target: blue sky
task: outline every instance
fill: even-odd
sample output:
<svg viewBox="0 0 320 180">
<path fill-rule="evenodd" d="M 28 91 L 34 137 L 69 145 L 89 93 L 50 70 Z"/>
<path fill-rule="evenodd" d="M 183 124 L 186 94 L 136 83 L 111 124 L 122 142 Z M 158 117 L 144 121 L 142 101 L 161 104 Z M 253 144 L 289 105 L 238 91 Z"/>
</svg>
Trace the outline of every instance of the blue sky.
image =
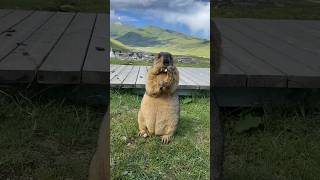
<svg viewBox="0 0 320 180">
<path fill-rule="evenodd" d="M 210 33 L 210 7 L 209 0 L 111 0 L 111 22 L 114 23 L 129 24 L 138 27 L 142 27 L 150 25 L 158 26 L 162 28 L 172 30 L 196 37 L 205 39 L 209 39 Z"/>
</svg>

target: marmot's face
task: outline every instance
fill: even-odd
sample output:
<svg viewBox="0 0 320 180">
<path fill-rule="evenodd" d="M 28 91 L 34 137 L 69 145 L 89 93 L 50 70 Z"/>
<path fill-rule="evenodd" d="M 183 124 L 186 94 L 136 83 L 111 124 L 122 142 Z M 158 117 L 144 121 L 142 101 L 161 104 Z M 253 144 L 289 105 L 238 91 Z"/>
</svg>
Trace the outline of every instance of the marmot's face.
<svg viewBox="0 0 320 180">
<path fill-rule="evenodd" d="M 166 52 L 160 52 L 157 57 L 154 61 L 154 65 L 157 66 L 164 67 L 173 66 L 173 59 L 171 54 Z"/>
</svg>

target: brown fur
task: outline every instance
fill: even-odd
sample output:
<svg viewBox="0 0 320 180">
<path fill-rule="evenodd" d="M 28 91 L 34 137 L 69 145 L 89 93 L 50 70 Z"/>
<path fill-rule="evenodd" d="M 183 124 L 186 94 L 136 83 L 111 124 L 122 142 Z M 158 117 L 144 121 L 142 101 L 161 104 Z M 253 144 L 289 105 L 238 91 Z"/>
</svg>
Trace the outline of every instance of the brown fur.
<svg viewBox="0 0 320 180">
<path fill-rule="evenodd" d="M 176 90 L 179 80 L 179 74 L 177 68 L 173 64 L 172 60 L 172 56 L 168 53 L 167 55 L 171 57 L 171 63 L 167 66 L 164 65 L 164 59 L 166 55 L 159 55 L 157 59 L 154 62 L 153 66 L 149 69 L 147 82 L 146 87 L 146 91 L 143 98 L 141 103 L 141 107 L 138 114 L 139 135 L 145 137 L 149 135 L 153 134 L 161 136 L 162 142 L 165 143 L 169 143 L 173 137 L 178 125 L 180 110 L 179 103 L 179 99 Z"/>
<path fill-rule="evenodd" d="M 100 128 L 98 142 L 98 146 L 96 152 L 93 157 L 91 161 L 89 173 L 89 180 L 109 180 L 109 174 L 110 176 L 109 167 L 109 150 L 107 144 L 109 145 L 108 127 L 107 120 L 107 113 L 104 118 L 103 122 Z"/>
</svg>

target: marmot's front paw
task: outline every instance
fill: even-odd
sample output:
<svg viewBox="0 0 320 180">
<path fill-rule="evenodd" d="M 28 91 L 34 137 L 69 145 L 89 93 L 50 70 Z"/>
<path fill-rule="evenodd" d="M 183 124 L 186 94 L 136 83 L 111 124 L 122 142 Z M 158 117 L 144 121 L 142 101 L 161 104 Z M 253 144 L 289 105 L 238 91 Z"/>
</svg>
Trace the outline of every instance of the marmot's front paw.
<svg viewBox="0 0 320 180">
<path fill-rule="evenodd" d="M 145 130 L 140 130 L 142 131 L 139 131 L 138 135 L 145 138 L 149 135 L 148 134 Z"/>
<path fill-rule="evenodd" d="M 168 73 L 166 72 L 168 72 L 168 68 L 166 67 L 162 67 L 164 68 L 161 68 L 160 72 Z"/>
<path fill-rule="evenodd" d="M 175 67 L 173 66 L 168 66 L 167 69 L 167 71 L 171 72 L 175 70 Z"/>
<path fill-rule="evenodd" d="M 168 87 L 169 85 L 169 83 L 164 81 L 161 81 L 160 84 L 160 90 L 162 90 Z"/>
<path fill-rule="evenodd" d="M 162 67 L 160 66 L 153 66 L 151 69 L 151 73 L 155 75 L 157 75 L 161 73 L 162 71 Z"/>
<path fill-rule="evenodd" d="M 164 135 L 160 137 L 162 138 L 161 139 L 163 144 L 167 144 L 172 140 L 173 136 L 169 135 Z"/>
</svg>

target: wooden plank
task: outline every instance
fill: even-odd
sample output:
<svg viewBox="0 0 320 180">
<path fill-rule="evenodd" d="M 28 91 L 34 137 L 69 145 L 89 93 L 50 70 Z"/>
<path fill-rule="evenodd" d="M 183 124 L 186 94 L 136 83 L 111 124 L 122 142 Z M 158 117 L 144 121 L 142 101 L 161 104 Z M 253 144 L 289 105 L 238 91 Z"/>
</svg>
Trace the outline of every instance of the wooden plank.
<svg viewBox="0 0 320 180">
<path fill-rule="evenodd" d="M 110 64 L 110 72 L 114 71 L 117 67 L 118 68 L 120 67 L 117 65 Z"/>
<path fill-rule="evenodd" d="M 246 87 L 247 76 L 246 76 L 244 72 L 226 60 L 225 57 L 222 57 L 219 70 L 218 71 L 216 76 L 215 77 L 215 86 L 218 87 Z"/>
<path fill-rule="evenodd" d="M 179 82 L 178 89 L 187 89 L 185 88 L 189 87 L 190 82 L 189 82 L 190 80 L 184 76 L 181 75 L 181 68 L 178 67 L 179 75 Z M 194 85 L 193 89 L 199 89 L 199 87 L 195 86 Z"/>
<path fill-rule="evenodd" d="M 110 72 L 110 81 L 112 79 L 123 70 L 126 66 L 127 65 L 113 65 L 117 67 L 118 68 L 116 68 Z"/>
<path fill-rule="evenodd" d="M 135 87 L 138 88 L 145 88 L 146 81 L 147 79 L 146 80 L 147 76 L 147 67 L 145 66 L 140 66 L 140 68 L 136 83 Z"/>
<path fill-rule="evenodd" d="M 134 88 L 137 80 L 140 68 L 140 66 L 133 66 L 133 69 L 132 70 L 127 77 L 126 77 L 122 83 L 122 87 L 125 88 Z"/>
<path fill-rule="evenodd" d="M 0 21 L 2 17 L 3 19 L 5 17 L 13 11 L 13 10 L 4 9 L 0 9 Z M 1 20 L 0 23 L 1 25 Z"/>
<path fill-rule="evenodd" d="M 25 41 L 26 46 L 20 46 L 2 61 L 0 63 L 0 82 L 5 83 L 27 83 L 33 81 L 36 75 L 36 72 L 38 68 L 65 30 L 74 15 L 73 13 L 65 13 L 59 12 L 53 16 L 50 20 L 32 35 L 29 39 Z"/>
<path fill-rule="evenodd" d="M 299 49 L 299 51 L 307 51 L 319 55 L 320 53 L 319 47 L 320 43 L 319 41 L 316 41 L 316 39 L 319 39 L 320 35 L 318 31 L 314 29 L 310 28 L 304 28 L 305 24 L 304 21 L 300 21 L 276 20 L 255 20 L 247 19 L 243 20 L 239 19 L 242 23 L 252 28 L 263 32 L 269 36 L 273 36 L 275 38 Z M 315 32 L 318 35 L 314 35 Z"/>
<path fill-rule="evenodd" d="M 109 54 L 108 56 L 109 50 L 109 23 L 109 14 L 98 14 L 95 26 L 89 47 L 87 56 L 84 65 L 82 72 L 82 82 L 86 84 L 107 84 L 109 81 L 107 77 L 110 71 L 109 68 Z"/>
<path fill-rule="evenodd" d="M 307 67 L 316 71 L 320 71 L 320 64 L 319 57 L 320 59 L 320 54 L 318 55 L 315 54 L 296 47 L 282 41 L 275 37 L 265 33 L 263 31 L 259 30 L 258 31 L 256 27 L 251 27 L 251 28 L 240 21 L 225 21 L 225 24 L 232 28 L 236 29 L 237 31 L 250 38 L 262 44 L 263 44 L 267 47 L 285 55 L 291 58 L 291 60 L 299 63 L 303 66 L 307 66 Z M 289 29 L 285 29 L 287 34 Z M 281 26 L 282 25 L 278 25 L 277 27 Z M 304 40 L 299 40 L 302 41 Z"/>
<path fill-rule="evenodd" d="M 25 45 L 24 41 L 26 40 L 37 30 L 44 24 L 45 24 L 50 17 L 55 13 L 51 12 L 35 12 L 28 18 L 14 27 L 15 31 L 14 32 L 6 33 L 0 35 L 0 43 L 1 41 L 0 48 L 0 60 L 4 60 L 2 59 L 7 56 L 12 51 L 16 48 L 17 48 L 19 44 L 24 45 Z"/>
<path fill-rule="evenodd" d="M 201 80 L 199 81 L 202 81 L 207 84 L 210 84 L 210 68 L 197 68 L 187 67 L 186 69 L 192 73 L 197 75 L 197 78 Z"/>
<path fill-rule="evenodd" d="M 111 87 L 132 88 L 136 88 L 140 89 L 145 87 L 146 80 L 147 76 L 147 72 L 150 67 L 146 66 L 138 66 L 118 65 L 111 65 L 110 69 L 112 70 L 110 74 L 110 81 Z M 183 89 L 195 90 L 200 88 L 197 82 L 195 82 L 199 79 L 196 79 L 192 81 L 189 74 L 193 72 L 186 70 L 188 71 L 182 70 L 185 68 L 183 67 L 179 67 L 178 69 L 180 73 L 180 79 L 178 89 L 182 90 Z M 201 68 L 201 70 L 203 74 L 207 74 L 208 77 L 210 73 L 209 68 Z M 210 83 L 206 81 L 205 88 L 202 88 L 208 90 L 210 87 Z M 195 69 L 195 72 L 199 71 L 200 69 L 198 68 L 188 68 L 191 69 Z"/>
<path fill-rule="evenodd" d="M 299 83 L 294 85 L 300 84 L 302 88 L 309 85 L 314 86 L 318 81 L 318 77 L 320 81 L 320 72 L 317 72 L 307 67 L 302 66 L 298 63 L 293 61 L 288 57 L 284 55 L 274 51 L 271 49 L 264 46 L 263 44 L 253 41 L 245 36 L 234 30 L 226 26 L 220 20 L 216 22 L 218 22 L 218 26 L 224 38 L 229 40 L 241 47 L 255 56 L 260 57 L 260 59 L 267 63 L 271 64 L 273 67 L 277 67 L 280 71 L 285 73 L 289 76 L 288 80 L 292 80 Z M 309 77 L 316 81 L 314 83 L 308 84 L 311 83 L 303 80 L 307 77 Z M 293 84 L 288 84 L 289 88 Z"/>
<path fill-rule="evenodd" d="M 92 33 L 96 16 L 95 14 L 78 13 L 74 19 L 71 23 L 69 27 L 63 35 L 61 39 L 50 53 L 46 60 L 41 66 L 39 70 L 38 77 L 38 82 L 46 84 L 79 84 L 81 80 L 81 71 L 87 51 L 87 50 Z"/>
<path fill-rule="evenodd" d="M 209 90 L 210 88 L 210 69 L 208 68 L 200 68 L 184 67 L 185 68 L 181 68 L 181 70 L 186 72 L 186 74 L 190 76 L 189 78 L 197 84 L 198 84 L 199 88 L 200 89 L 204 89 Z"/>
<path fill-rule="evenodd" d="M 111 87 L 122 87 L 122 83 L 127 77 L 128 75 L 129 77 L 131 70 L 132 72 L 133 66 L 126 66 L 113 77 L 110 82 L 111 82 Z"/>
<path fill-rule="evenodd" d="M 12 28 L 12 27 L 25 19 L 33 13 L 32 11 L 17 10 L 12 13 L 11 13 L 3 19 L 0 22 L 0 34 L 5 33 L 3 32 L 7 31 L 10 27 L 13 32 L 16 29 Z"/>
<path fill-rule="evenodd" d="M 190 79 L 190 77 L 186 71 L 183 71 L 183 68 L 178 68 L 180 81 L 179 84 L 178 89 L 199 89 L 199 86 L 194 80 Z"/>
<path fill-rule="evenodd" d="M 226 39 L 223 39 L 223 52 L 226 60 L 240 68 L 248 77 L 247 82 L 247 87 L 287 87 L 287 75 L 276 69 L 276 67 L 272 67 L 271 65 L 260 60 L 259 57 L 254 56 L 238 46 L 234 44 L 230 41 Z"/>
<path fill-rule="evenodd" d="M 180 72 L 182 77 L 184 77 L 188 78 L 189 81 L 190 79 L 189 85 L 190 86 L 185 89 L 191 89 L 195 87 L 198 89 L 209 89 L 210 87 L 210 82 L 205 82 L 205 80 L 200 78 L 210 79 L 208 78 L 210 77 L 201 76 L 199 79 L 199 75 L 197 71 L 196 73 L 189 70 L 191 69 L 187 67 L 183 67 L 185 68 L 180 68 Z M 201 70 L 196 70 L 199 71 Z"/>
</svg>

